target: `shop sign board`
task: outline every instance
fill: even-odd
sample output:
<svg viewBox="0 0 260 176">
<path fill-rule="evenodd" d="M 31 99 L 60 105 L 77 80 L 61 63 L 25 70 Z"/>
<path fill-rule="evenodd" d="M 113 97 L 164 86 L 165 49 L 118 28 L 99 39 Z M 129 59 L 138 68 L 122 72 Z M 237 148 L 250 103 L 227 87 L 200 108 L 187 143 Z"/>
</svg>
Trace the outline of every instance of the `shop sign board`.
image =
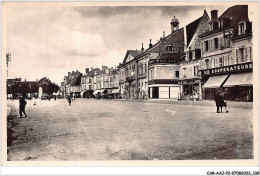
<svg viewBox="0 0 260 176">
<path fill-rule="evenodd" d="M 169 87 L 159 87 L 159 98 L 169 98 Z"/>
<path fill-rule="evenodd" d="M 201 70 L 198 71 L 198 75 L 202 76 L 215 75 L 229 73 L 231 73 L 243 71 L 252 71 L 253 67 L 253 63 L 252 62 L 248 62 L 246 63 L 245 63 L 233 65 L 221 67 L 211 69 Z"/>
<path fill-rule="evenodd" d="M 181 87 L 170 87 L 170 98 L 178 99 L 179 98 L 180 88 Z"/>
</svg>

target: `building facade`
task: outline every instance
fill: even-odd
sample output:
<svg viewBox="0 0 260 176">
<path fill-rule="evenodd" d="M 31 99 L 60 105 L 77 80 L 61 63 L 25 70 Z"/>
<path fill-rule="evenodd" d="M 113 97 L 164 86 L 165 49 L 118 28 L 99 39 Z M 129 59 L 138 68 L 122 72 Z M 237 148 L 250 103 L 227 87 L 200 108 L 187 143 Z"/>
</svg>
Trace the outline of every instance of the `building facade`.
<svg viewBox="0 0 260 176">
<path fill-rule="evenodd" d="M 202 56 L 201 58 L 201 38 L 198 36 L 200 35 L 206 31 L 209 27 L 210 18 L 209 17 L 206 11 L 204 9 L 204 12 L 202 16 L 196 20 L 187 25 L 185 28 L 186 29 L 184 33 L 185 35 L 185 58 L 180 64 L 180 79 L 179 83 L 181 87 L 181 99 L 186 100 L 202 100 L 202 89 L 201 78 L 198 74 L 198 71 L 200 68 Z"/>
<path fill-rule="evenodd" d="M 213 99 L 217 91 L 224 91 L 227 99 L 237 101 L 253 101 L 252 67 L 253 67 L 252 58 L 252 29 L 251 24 L 248 18 L 248 5 L 239 5 L 228 8 L 219 18 L 215 9 L 212 12 L 209 31 L 207 31 L 199 36 L 202 38 L 203 50 L 202 54 L 203 58 L 201 65 L 201 69 L 199 73 L 202 77 L 203 88 L 204 92 L 204 99 Z"/>
</svg>

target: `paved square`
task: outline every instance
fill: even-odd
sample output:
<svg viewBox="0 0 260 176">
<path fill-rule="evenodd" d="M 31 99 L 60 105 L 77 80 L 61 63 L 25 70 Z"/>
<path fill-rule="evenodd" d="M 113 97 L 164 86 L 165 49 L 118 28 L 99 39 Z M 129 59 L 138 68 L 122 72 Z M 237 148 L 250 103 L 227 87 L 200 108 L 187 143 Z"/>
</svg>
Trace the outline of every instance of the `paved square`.
<svg viewBox="0 0 260 176">
<path fill-rule="evenodd" d="M 223 113 L 217 114 L 215 106 L 202 106 L 178 104 L 178 102 L 172 104 L 158 103 L 150 101 L 135 102 L 131 101 L 99 100 L 75 99 L 70 107 L 65 99 L 59 99 L 48 101 L 35 100 L 37 105 L 33 105 L 34 101 L 27 100 L 27 109 L 28 118 L 18 118 L 18 100 L 8 101 L 8 105 L 14 109 L 11 113 L 13 119 L 8 122 L 8 126 L 13 126 L 9 133 L 9 141 L 8 160 L 35 160 L 39 161 L 44 160 L 141 160 L 156 160 L 219 159 L 244 159 L 253 158 L 253 147 L 252 116 L 253 110 L 245 108 L 229 108 L 230 113 Z"/>
</svg>

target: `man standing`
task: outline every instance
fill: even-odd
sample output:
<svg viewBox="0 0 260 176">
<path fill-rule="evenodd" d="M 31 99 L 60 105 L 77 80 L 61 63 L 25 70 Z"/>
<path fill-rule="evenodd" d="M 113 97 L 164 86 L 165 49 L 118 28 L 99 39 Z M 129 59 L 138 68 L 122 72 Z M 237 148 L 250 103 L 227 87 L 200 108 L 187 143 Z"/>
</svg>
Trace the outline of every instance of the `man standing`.
<svg viewBox="0 0 260 176">
<path fill-rule="evenodd" d="M 22 114 L 23 112 L 26 118 L 27 116 L 27 115 L 25 111 L 25 107 L 27 103 L 24 98 L 25 97 L 21 97 L 19 101 L 19 108 L 20 118 L 22 118 Z"/>
<path fill-rule="evenodd" d="M 221 98 L 219 90 L 215 95 L 214 99 L 216 103 L 217 111 L 217 113 L 220 113 L 219 109 L 221 106 Z M 222 112 L 222 107 L 221 110 Z"/>
</svg>

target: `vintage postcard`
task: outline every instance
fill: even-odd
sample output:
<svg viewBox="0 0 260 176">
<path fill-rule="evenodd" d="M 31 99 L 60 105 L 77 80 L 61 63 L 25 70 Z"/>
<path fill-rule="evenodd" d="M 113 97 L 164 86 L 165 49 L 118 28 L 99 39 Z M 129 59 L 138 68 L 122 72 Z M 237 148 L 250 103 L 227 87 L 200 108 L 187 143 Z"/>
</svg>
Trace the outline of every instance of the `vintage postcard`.
<svg viewBox="0 0 260 176">
<path fill-rule="evenodd" d="M 206 2 L 201 2 L 2 2 L 2 85 L 1 89 L 2 101 L 2 166 L 258 166 L 258 77 L 257 73 L 258 57 L 258 2 Z"/>
</svg>

